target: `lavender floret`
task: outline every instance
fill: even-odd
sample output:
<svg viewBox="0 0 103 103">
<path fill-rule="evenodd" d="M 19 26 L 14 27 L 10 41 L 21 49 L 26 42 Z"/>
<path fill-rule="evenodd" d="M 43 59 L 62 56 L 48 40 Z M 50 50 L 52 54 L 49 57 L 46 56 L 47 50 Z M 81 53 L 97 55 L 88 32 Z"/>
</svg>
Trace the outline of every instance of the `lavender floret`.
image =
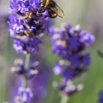
<svg viewBox="0 0 103 103">
<path fill-rule="evenodd" d="M 30 100 L 33 96 L 33 94 L 30 88 L 26 88 L 20 87 L 18 91 L 19 93 L 20 98 L 21 96 L 21 102 L 24 103 Z"/>
</svg>

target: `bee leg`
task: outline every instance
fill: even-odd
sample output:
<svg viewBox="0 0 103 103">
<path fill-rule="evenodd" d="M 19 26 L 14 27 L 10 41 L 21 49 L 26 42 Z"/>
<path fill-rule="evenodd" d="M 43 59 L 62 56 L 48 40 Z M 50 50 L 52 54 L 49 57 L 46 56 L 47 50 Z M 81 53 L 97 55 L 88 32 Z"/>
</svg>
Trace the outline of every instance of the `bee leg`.
<svg viewBox="0 0 103 103">
<path fill-rule="evenodd" d="M 43 12 L 45 12 L 45 9 L 44 9 L 41 11 L 38 10 L 36 13 L 38 16 L 42 15 Z"/>
<path fill-rule="evenodd" d="M 48 15 L 46 15 L 44 18 L 51 17 Z"/>
<path fill-rule="evenodd" d="M 38 9 L 38 12 L 41 13 L 45 12 L 45 8 L 43 8 L 40 12 L 40 9 Z"/>
</svg>

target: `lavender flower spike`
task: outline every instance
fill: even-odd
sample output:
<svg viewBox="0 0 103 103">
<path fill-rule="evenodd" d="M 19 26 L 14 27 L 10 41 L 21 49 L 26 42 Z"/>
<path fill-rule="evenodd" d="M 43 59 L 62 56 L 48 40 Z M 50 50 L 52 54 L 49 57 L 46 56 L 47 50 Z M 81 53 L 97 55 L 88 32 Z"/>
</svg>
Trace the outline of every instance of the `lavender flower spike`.
<svg viewBox="0 0 103 103">
<path fill-rule="evenodd" d="M 68 86 L 68 82 L 71 81 L 73 81 L 75 77 L 76 77 L 82 73 L 88 70 L 88 67 L 90 63 L 90 55 L 89 53 L 83 54 L 81 54 L 82 51 L 92 44 L 95 40 L 95 36 L 89 33 L 84 30 L 82 30 L 78 24 L 75 28 L 70 25 L 69 23 L 66 23 L 61 25 L 60 29 L 57 28 L 53 26 L 50 29 L 50 33 L 51 39 L 50 41 L 52 45 L 52 48 L 53 54 L 61 57 L 61 59 L 60 61 L 55 63 L 55 67 L 53 69 L 54 74 L 57 75 L 61 75 L 62 81 L 62 86 L 61 84 L 57 87 L 62 89 L 58 89 L 63 93 L 63 95 L 69 96 L 72 93 L 76 91 L 77 91 L 76 86 L 74 89 L 74 85 L 68 92 L 69 93 L 65 93 L 66 88 L 70 88 L 70 83 Z"/>
<path fill-rule="evenodd" d="M 13 39 L 14 40 L 14 44 L 13 46 L 17 53 L 19 53 L 19 52 L 27 54 L 28 53 L 33 53 L 34 51 L 38 51 L 39 49 L 38 45 L 41 43 L 41 34 L 43 34 L 46 30 L 47 34 L 49 30 L 48 30 L 50 22 L 49 17 L 46 15 L 48 15 L 48 11 L 45 10 L 45 11 L 39 14 L 38 15 L 38 10 L 41 6 L 39 4 L 39 0 L 14 0 L 10 1 L 10 6 L 9 11 L 10 9 L 9 13 L 13 14 L 9 17 L 9 27 L 10 35 Z"/>
</svg>

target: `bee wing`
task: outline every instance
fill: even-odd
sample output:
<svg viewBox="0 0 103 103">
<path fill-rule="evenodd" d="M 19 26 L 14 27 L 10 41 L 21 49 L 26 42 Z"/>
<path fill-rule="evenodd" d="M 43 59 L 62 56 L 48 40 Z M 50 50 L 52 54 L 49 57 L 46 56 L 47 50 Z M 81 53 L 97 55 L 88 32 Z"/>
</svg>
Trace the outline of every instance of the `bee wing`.
<svg viewBox="0 0 103 103">
<path fill-rule="evenodd" d="M 56 4 L 55 3 L 55 8 L 51 8 L 51 10 L 53 10 L 58 16 L 62 18 L 64 15 L 64 13 L 62 9 Z"/>
</svg>

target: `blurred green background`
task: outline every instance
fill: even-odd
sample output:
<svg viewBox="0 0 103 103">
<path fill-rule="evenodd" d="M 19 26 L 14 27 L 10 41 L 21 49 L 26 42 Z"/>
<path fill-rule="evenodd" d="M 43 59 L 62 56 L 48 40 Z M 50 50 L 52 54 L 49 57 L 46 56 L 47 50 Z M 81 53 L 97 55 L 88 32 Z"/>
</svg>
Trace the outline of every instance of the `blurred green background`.
<svg viewBox="0 0 103 103">
<path fill-rule="evenodd" d="M 63 10 L 65 14 L 64 18 L 62 18 L 62 19 L 58 17 L 52 20 L 52 24 L 57 26 L 58 28 L 62 22 L 69 22 L 74 26 L 78 24 L 80 24 L 82 28 L 95 35 L 96 39 L 95 43 L 85 51 L 83 52 L 90 52 L 91 54 L 91 64 L 88 72 L 83 74 L 74 80 L 74 82 L 75 84 L 82 83 L 84 84 L 84 88 L 82 91 L 78 92 L 71 96 L 70 101 L 67 102 L 70 103 L 97 103 L 98 97 L 98 93 L 102 88 L 103 90 L 103 60 L 98 56 L 97 51 L 98 50 L 99 50 L 103 51 L 103 0 L 57 0 L 58 3 Z M 0 0 L 0 15 L 3 15 L 3 19 L 0 20 L 0 103 L 2 103 L 9 100 L 9 96 L 10 88 L 12 83 L 12 79 L 14 76 L 14 75 L 10 73 L 10 68 L 12 67 L 14 59 L 17 58 L 22 57 L 20 56 L 24 57 L 24 55 L 21 54 L 17 54 L 16 53 L 12 46 L 13 45 L 13 41 L 12 40 L 9 36 L 8 28 L 7 24 L 8 10 L 9 4 L 8 0 Z M 45 62 L 46 64 L 50 66 L 51 72 L 52 73 L 51 78 L 47 86 L 48 92 L 48 93 L 47 97 L 43 100 L 40 102 L 45 103 L 60 103 L 61 98 L 58 94 L 58 90 L 57 90 L 52 86 L 52 82 L 55 81 L 60 81 L 60 77 L 53 74 L 52 69 L 54 66 L 54 62 L 60 59 L 58 58 L 60 57 L 53 56 L 51 46 L 49 40 L 50 38 L 46 36 L 42 45 L 41 51 L 43 51 L 43 55 L 41 58 L 41 62 Z"/>
</svg>

